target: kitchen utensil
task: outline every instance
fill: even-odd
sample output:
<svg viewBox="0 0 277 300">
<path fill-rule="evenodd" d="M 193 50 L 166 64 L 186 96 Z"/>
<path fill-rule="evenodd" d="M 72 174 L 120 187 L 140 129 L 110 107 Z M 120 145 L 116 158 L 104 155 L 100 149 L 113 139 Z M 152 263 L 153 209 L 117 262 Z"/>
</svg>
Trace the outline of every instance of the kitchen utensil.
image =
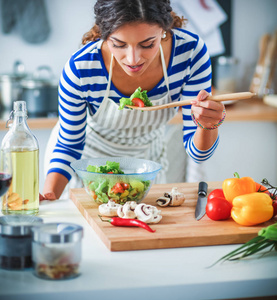
<svg viewBox="0 0 277 300">
<path fill-rule="evenodd" d="M 156 200 L 161 196 L 171 191 L 173 187 L 177 187 L 179 191 L 185 194 L 186 198 L 184 205 L 176 207 L 160 207 L 162 218 L 158 224 L 151 224 L 150 227 L 157 232 L 152 233 L 140 228 L 116 227 L 107 222 L 102 222 L 99 217 L 98 204 L 93 201 L 83 188 L 75 189 L 70 190 L 71 194 L 71 199 L 88 223 L 110 251 L 124 251 L 148 249 L 158 249 L 188 247 L 217 245 L 236 244 L 241 244 L 257 236 L 258 231 L 267 226 L 277 222 L 273 219 L 265 223 L 254 226 L 247 227 L 243 227 L 234 222 L 232 218 L 218 222 L 211 220 L 206 214 L 199 223 L 195 219 L 195 208 L 197 199 L 198 183 L 194 182 L 190 183 L 183 183 L 165 184 L 153 184 L 148 194 L 142 202 L 151 205 L 156 205 Z M 222 187 L 222 182 L 208 182 L 209 187 L 208 192 Z"/>
<path fill-rule="evenodd" d="M 201 182 L 199 183 L 198 192 L 198 198 L 195 210 L 195 216 L 196 220 L 200 220 L 206 213 L 207 196 L 207 192 L 208 186 L 206 182 Z"/>
<path fill-rule="evenodd" d="M 0 74 L 0 107 L 2 106 L 3 111 L 8 113 L 12 110 L 13 104 L 13 102 L 19 100 L 21 91 L 20 82 L 21 80 L 27 76 L 27 73 L 25 73 L 25 68 L 22 62 L 20 61 L 15 61 L 14 65 L 13 66 L 13 71 L 12 73 L 8 73 Z"/>
<path fill-rule="evenodd" d="M 266 94 L 271 94 L 275 91 L 272 90 L 272 84 L 275 74 L 276 70 L 275 65 L 276 67 L 277 49 L 277 29 L 274 34 L 272 36 L 269 42 L 265 58 L 265 65 L 264 72 L 262 77 L 261 84 L 258 91 L 258 96 L 262 96 Z"/>
<path fill-rule="evenodd" d="M 223 95 L 208 96 L 206 100 L 218 101 L 219 102 L 230 100 L 234 100 L 234 101 L 252 98 L 256 95 L 255 93 L 245 92 L 240 92 L 242 93 L 221 94 Z M 196 100 L 196 98 L 194 99 L 183 100 L 181 101 L 168 103 L 166 104 L 153 106 L 141 107 L 125 105 L 128 107 L 134 109 L 145 111 L 151 111 L 169 108 L 172 107 L 191 105 L 191 101 Z"/>
<path fill-rule="evenodd" d="M 83 181 L 85 189 L 90 196 L 92 200 L 100 204 L 107 203 L 110 198 L 114 201 L 119 203 L 123 203 L 127 201 L 135 201 L 138 203 L 142 201 L 148 193 L 154 180 L 161 168 L 161 165 L 153 161 L 131 157 L 103 157 L 97 158 L 83 159 L 72 162 L 71 166 Z M 107 161 L 117 162 L 120 166 L 119 167 L 125 174 L 114 174 L 90 172 L 86 170 L 89 165 L 98 167 L 106 165 Z"/>
<path fill-rule="evenodd" d="M 42 117 L 47 116 L 48 113 L 57 113 L 58 109 L 58 84 L 53 73 L 51 68 L 47 66 L 39 66 L 33 74 L 21 80 L 20 83 L 21 91 L 20 98 L 26 102 L 28 109 L 28 115 L 31 117 Z"/>
<path fill-rule="evenodd" d="M 265 58 L 269 42 L 271 37 L 270 34 L 264 34 L 261 38 L 259 44 L 259 57 L 255 68 L 255 72 L 253 76 L 249 90 L 254 93 L 258 93 L 261 83 L 262 77 L 264 72 L 265 64 Z"/>
</svg>

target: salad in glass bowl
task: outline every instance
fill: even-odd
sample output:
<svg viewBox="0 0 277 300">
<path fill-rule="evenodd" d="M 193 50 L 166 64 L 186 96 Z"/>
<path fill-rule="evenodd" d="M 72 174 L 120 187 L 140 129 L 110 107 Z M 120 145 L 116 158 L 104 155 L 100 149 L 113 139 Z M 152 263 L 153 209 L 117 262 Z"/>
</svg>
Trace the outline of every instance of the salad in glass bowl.
<svg viewBox="0 0 277 300">
<path fill-rule="evenodd" d="M 123 204 L 129 201 L 135 201 L 138 203 L 144 199 L 152 186 L 153 182 L 161 168 L 161 165 L 153 161 L 128 157 L 105 157 L 101 158 L 94 158 L 77 160 L 71 163 L 71 166 L 82 180 L 86 191 L 96 203 L 100 204 L 107 203 L 110 199 L 116 203 Z"/>
</svg>

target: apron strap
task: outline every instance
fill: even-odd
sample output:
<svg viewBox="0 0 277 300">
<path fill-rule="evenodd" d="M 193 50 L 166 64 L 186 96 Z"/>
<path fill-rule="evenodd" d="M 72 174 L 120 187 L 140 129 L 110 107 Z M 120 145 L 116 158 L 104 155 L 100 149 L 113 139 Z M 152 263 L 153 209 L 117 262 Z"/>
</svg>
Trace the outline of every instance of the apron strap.
<svg viewBox="0 0 277 300">
<path fill-rule="evenodd" d="M 108 76 L 109 76 L 107 87 L 105 93 L 104 99 L 107 99 L 108 98 L 111 84 L 112 73 L 113 67 L 113 54 L 111 54 L 111 58 L 109 72 Z"/>
<path fill-rule="evenodd" d="M 169 93 L 170 91 L 169 86 L 169 82 L 168 77 L 166 64 L 165 62 L 163 50 L 161 44 L 160 45 L 161 60 L 162 64 L 163 72 L 165 80 L 166 85 L 168 90 Z"/>
</svg>

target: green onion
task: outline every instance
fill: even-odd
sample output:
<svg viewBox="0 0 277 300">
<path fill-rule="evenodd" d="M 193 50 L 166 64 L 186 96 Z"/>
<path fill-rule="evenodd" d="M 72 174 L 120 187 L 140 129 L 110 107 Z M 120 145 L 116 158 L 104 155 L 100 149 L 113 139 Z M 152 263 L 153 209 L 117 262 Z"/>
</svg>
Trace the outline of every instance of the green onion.
<svg viewBox="0 0 277 300">
<path fill-rule="evenodd" d="M 212 263 L 211 267 L 218 263 L 218 262 L 238 260 L 250 256 L 263 250 L 269 247 L 268 251 L 264 252 L 263 253 L 260 257 L 274 250 L 277 251 L 277 223 L 276 223 L 262 229 L 258 232 L 258 236 L 257 236 L 244 244 L 238 248 L 222 257 L 217 261 L 213 264 Z"/>
</svg>

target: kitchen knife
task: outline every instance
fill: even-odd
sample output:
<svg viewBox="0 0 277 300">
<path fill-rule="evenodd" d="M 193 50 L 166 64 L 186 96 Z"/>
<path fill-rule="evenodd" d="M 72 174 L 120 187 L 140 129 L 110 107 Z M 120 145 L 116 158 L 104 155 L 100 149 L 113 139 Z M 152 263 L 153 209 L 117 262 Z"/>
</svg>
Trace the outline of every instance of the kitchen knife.
<svg viewBox="0 0 277 300">
<path fill-rule="evenodd" d="M 199 183 L 198 192 L 198 198 L 196 207 L 195 212 L 195 216 L 196 220 L 200 220 L 205 214 L 206 213 L 207 195 L 208 184 L 205 182 L 201 182 Z"/>
</svg>

